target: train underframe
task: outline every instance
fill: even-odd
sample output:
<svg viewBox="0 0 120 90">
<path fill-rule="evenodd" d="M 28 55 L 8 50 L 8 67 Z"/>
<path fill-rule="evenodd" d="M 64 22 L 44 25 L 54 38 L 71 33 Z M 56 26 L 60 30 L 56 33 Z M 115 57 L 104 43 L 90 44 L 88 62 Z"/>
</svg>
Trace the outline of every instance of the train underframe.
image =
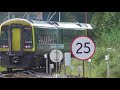
<svg viewBox="0 0 120 90">
<path fill-rule="evenodd" d="M 38 54 L 32 53 L 34 52 L 29 53 L 25 53 L 21 56 L 15 55 L 9 56 L 11 55 L 6 54 L 6 52 L 4 52 L 0 54 L 0 56 L 1 66 L 5 67 L 7 70 L 8 71 L 12 71 L 12 69 L 19 69 L 17 68 L 30 69 L 28 70 L 33 69 L 42 69 L 46 70 L 46 58 L 44 58 L 44 55 Z M 49 71 L 49 66 L 50 64 L 54 64 L 55 67 L 55 63 L 51 61 L 49 57 L 48 58 L 48 69 Z"/>
</svg>

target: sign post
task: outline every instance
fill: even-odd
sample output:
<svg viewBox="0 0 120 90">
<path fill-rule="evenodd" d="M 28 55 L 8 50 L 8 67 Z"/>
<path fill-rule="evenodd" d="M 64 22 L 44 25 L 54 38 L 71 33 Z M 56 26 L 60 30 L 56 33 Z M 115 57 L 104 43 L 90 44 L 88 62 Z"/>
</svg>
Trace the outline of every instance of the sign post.
<svg viewBox="0 0 120 90">
<path fill-rule="evenodd" d="M 86 36 L 78 36 L 80 37 L 76 37 L 73 41 L 71 47 L 72 55 L 79 60 L 88 60 L 89 59 L 94 55 L 95 51 L 95 45 L 92 39 Z M 83 63 L 83 78 L 84 76 L 84 61 Z"/>
<path fill-rule="evenodd" d="M 85 67 L 84 69 L 85 64 L 84 63 L 85 63 L 83 59 L 83 78 L 85 77 Z"/>
<path fill-rule="evenodd" d="M 109 72 L 109 54 L 107 55 L 105 55 L 106 65 L 107 63 L 106 67 L 107 65 L 107 77 L 108 79 L 110 75 Z"/>
<path fill-rule="evenodd" d="M 71 53 L 70 52 L 66 52 L 64 55 L 64 73 L 66 76 L 66 66 L 70 66 L 71 64 Z"/>
<path fill-rule="evenodd" d="M 50 66 L 49 70 L 50 68 L 50 75 L 52 75 L 52 69 L 54 68 L 54 64 L 50 64 L 49 68 Z"/>
<path fill-rule="evenodd" d="M 63 58 L 63 54 L 60 50 L 56 49 L 58 50 L 54 49 L 56 50 L 52 50 L 50 54 L 50 55 L 51 62 L 52 60 L 55 64 L 56 62 L 56 75 L 57 73 L 57 63 L 61 61 Z"/>
<path fill-rule="evenodd" d="M 48 74 L 48 54 L 46 54 L 45 53 L 44 58 L 46 58 L 46 74 Z"/>
<path fill-rule="evenodd" d="M 89 78 L 91 78 L 91 59 L 88 59 L 89 65 Z"/>
<path fill-rule="evenodd" d="M 71 64 L 71 53 L 70 52 L 66 52 L 65 55 L 65 66 L 70 66 Z"/>
</svg>

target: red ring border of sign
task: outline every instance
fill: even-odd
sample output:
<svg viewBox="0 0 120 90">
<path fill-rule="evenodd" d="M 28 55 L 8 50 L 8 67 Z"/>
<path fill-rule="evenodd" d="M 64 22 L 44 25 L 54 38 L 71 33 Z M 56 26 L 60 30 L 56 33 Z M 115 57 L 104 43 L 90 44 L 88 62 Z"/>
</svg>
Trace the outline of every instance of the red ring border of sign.
<svg viewBox="0 0 120 90">
<path fill-rule="evenodd" d="M 72 42 L 70 46 L 70 51 L 75 58 L 79 60 L 86 60 L 91 59 L 91 58 L 94 54 L 96 50 L 96 46 L 92 39 L 90 37 L 86 36 L 79 36 L 75 37 L 72 41 Z M 74 41 L 78 38 L 80 38 L 81 37 L 86 37 L 90 39 L 93 43 L 95 48 L 93 53 L 89 58 L 85 59 L 80 59 L 75 56 L 72 51 L 72 45 Z"/>
</svg>

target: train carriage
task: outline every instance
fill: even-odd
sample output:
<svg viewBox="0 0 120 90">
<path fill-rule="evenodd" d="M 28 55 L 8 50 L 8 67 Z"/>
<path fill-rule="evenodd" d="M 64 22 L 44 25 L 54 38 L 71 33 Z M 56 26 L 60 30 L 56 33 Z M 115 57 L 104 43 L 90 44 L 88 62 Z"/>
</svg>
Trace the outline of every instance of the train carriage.
<svg viewBox="0 0 120 90">
<path fill-rule="evenodd" d="M 50 44 L 64 44 L 64 48 L 65 47 L 62 51 L 69 51 L 68 44 L 70 44 L 72 40 L 76 35 L 75 33 L 73 34 L 69 33 L 68 35 L 68 32 L 73 32 L 73 31 L 80 34 L 83 30 L 88 29 L 93 29 L 91 25 L 89 24 L 79 23 L 61 22 L 55 22 L 51 21 L 49 22 L 33 20 L 30 21 L 25 19 L 15 18 L 16 19 L 11 19 L 4 22 L 0 25 L 0 51 L 1 61 L 1 65 L 7 68 L 8 71 L 12 70 L 14 68 L 30 68 L 42 65 L 45 65 L 45 61 L 43 57 L 44 55 L 44 54 L 48 53 L 53 49 L 49 47 L 52 45 Z M 79 30 L 82 30 L 80 33 Z M 77 31 L 74 31 L 75 30 Z"/>
</svg>

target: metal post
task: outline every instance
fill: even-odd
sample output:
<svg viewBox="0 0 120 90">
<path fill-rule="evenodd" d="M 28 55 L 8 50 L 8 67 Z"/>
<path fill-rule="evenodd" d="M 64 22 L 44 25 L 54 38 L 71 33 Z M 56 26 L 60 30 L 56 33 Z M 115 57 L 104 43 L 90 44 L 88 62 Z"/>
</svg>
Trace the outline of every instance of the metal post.
<svg viewBox="0 0 120 90">
<path fill-rule="evenodd" d="M 59 23 L 61 19 L 60 11 L 59 14 Z"/>
<path fill-rule="evenodd" d="M 84 63 L 84 59 L 83 61 L 83 77 L 85 77 L 85 72 Z M 85 12 L 85 23 L 87 23 L 87 12 Z M 86 37 L 87 35 L 87 29 L 86 31 Z"/>
<path fill-rule="evenodd" d="M 59 63 L 59 73 L 60 75 L 61 64 L 61 60 Z"/>
<path fill-rule="evenodd" d="M 89 78 L 91 78 L 91 62 L 89 62 L 89 75 L 90 73 Z"/>
<path fill-rule="evenodd" d="M 53 14 L 48 21 L 49 21 L 54 17 L 57 12 L 53 13 Z"/>
<path fill-rule="evenodd" d="M 85 77 L 85 70 L 84 65 L 85 67 L 84 61 L 83 59 L 83 77 Z"/>
<path fill-rule="evenodd" d="M 57 73 L 57 48 L 56 50 L 56 75 Z"/>
<path fill-rule="evenodd" d="M 106 61 L 107 65 L 107 78 L 109 78 L 109 60 Z"/>
<path fill-rule="evenodd" d="M 58 54 L 58 45 L 57 47 L 58 41 L 58 33 L 59 29 L 58 29 L 57 25 L 53 24 L 57 29 L 56 34 L 56 39 L 57 37 L 56 44 L 56 75 L 57 73 L 57 66 Z M 57 12 L 55 12 L 50 18 L 48 21 L 50 21 L 54 16 Z M 60 15 L 60 13 L 58 14 Z M 60 17 L 61 16 L 59 16 L 59 17 Z M 60 18 L 59 19 L 60 21 Z"/>
<path fill-rule="evenodd" d="M 66 71 L 65 60 L 65 53 L 63 58 L 64 62 L 64 75 L 66 75 Z"/>
<path fill-rule="evenodd" d="M 89 78 L 91 78 L 91 59 L 88 59 L 89 67 Z"/>
<path fill-rule="evenodd" d="M 60 75 L 60 71 L 61 65 L 60 67 L 61 62 L 60 60 L 59 65 L 59 73 Z M 61 18 L 60 17 L 60 11 L 59 14 L 59 23 Z"/>
<path fill-rule="evenodd" d="M 107 55 L 105 55 L 106 65 L 107 72 L 106 75 L 107 73 L 107 77 L 108 79 L 110 75 L 109 72 L 109 54 Z"/>
<path fill-rule="evenodd" d="M 90 67 L 90 79 L 91 77 L 91 62 L 89 63 Z"/>
<path fill-rule="evenodd" d="M 49 65 L 50 76 L 51 75 L 52 75 L 51 65 Z"/>
<path fill-rule="evenodd" d="M 88 21 L 88 14 L 89 13 L 85 12 L 85 23 L 89 22 Z"/>
<path fill-rule="evenodd" d="M 29 12 L 25 12 L 25 13 L 22 18 L 24 18 L 27 14 Z"/>
<path fill-rule="evenodd" d="M 8 11 L 8 19 L 10 19 L 10 16 Z"/>
<path fill-rule="evenodd" d="M 56 37 L 57 37 L 56 44 L 56 75 L 57 73 L 57 66 L 58 54 L 58 45 L 57 47 L 58 41 L 58 29 L 57 27 Z M 56 25 L 54 26 L 58 27 Z"/>
<path fill-rule="evenodd" d="M 51 77 L 52 75 L 52 69 L 54 68 L 53 64 L 50 64 L 49 67 Z"/>
<path fill-rule="evenodd" d="M 46 74 L 48 74 L 48 54 L 46 54 Z"/>
<path fill-rule="evenodd" d="M 51 14 L 51 12 L 50 12 L 47 18 L 47 22 Z"/>
<path fill-rule="evenodd" d="M 56 44 L 56 75 L 57 73 L 57 66 L 58 54 L 58 33 L 59 29 L 58 29 L 57 25 L 53 24 L 57 29 L 56 34 L 56 39 L 57 37 Z"/>
</svg>

